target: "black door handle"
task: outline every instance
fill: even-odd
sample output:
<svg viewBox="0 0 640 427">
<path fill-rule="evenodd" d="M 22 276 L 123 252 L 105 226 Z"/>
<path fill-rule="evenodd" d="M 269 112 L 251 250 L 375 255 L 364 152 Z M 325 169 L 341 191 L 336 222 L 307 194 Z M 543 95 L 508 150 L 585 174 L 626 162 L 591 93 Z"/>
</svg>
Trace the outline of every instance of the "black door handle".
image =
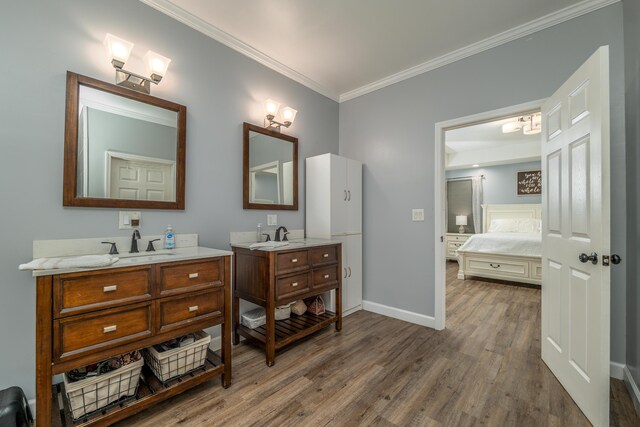
<svg viewBox="0 0 640 427">
<path fill-rule="evenodd" d="M 580 262 L 585 263 L 589 261 L 594 265 L 598 263 L 598 257 L 597 253 L 593 252 L 592 251 L 591 255 L 587 255 L 586 253 L 581 253 L 578 258 L 579 258 Z"/>
<path fill-rule="evenodd" d="M 614 253 L 611 257 L 611 262 L 616 265 L 620 263 L 622 259 L 621 258 L 619 255 L 615 254 Z"/>
</svg>

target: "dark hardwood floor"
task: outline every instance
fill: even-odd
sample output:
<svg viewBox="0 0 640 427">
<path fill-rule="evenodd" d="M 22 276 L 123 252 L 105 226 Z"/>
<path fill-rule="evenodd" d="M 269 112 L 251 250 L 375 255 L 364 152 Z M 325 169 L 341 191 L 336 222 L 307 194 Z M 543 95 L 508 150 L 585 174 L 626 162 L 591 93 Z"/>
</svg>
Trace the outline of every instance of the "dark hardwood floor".
<svg viewBox="0 0 640 427">
<path fill-rule="evenodd" d="M 263 352 L 245 342 L 234 348 L 233 385 L 225 391 L 217 379 L 125 421 L 121 425 L 155 427 L 169 425 L 202 426 L 226 425 L 233 426 L 343 426 L 366 425 L 397 426 L 583 426 L 589 423 L 540 358 L 540 289 L 473 280 L 460 281 L 455 278 L 458 264 L 448 263 L 447 328 L 440 332 L 368 312 L 360 311 L 345 318 L 343 331 L 337 334 L 330 327 L 304 341 L 281 352 L 272 368 L 266 368 Z M 640 424 L 622 381 L 611 380 L 611 424 L 615 426 L 636 426 Z"/>
</svg>

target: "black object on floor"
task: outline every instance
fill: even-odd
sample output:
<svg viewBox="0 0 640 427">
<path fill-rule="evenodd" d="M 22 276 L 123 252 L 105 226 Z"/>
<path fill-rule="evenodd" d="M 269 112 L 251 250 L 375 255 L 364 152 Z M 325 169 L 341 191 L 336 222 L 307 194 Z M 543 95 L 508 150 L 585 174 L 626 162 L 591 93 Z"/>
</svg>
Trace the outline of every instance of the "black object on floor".
<svg viewBox="0 0 640 427">
<path fill-rule="evenodd" d="M 20 387 L 10 387 L 10 388 L 0 391 L 0 427 L 29 427 L 33 421 L 33 418 L 25 395 L 23 391 Z"/>
</svg>

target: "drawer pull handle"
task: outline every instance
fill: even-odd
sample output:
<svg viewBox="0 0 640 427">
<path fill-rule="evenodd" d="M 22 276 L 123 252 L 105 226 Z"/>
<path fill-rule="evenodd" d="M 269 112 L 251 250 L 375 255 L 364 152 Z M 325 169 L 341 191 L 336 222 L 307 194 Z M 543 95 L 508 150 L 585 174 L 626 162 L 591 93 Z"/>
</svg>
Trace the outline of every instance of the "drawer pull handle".
<svg viewBox="0 0 640 427">
<path fill-rule="evenodd" d="M 293 287 L 297 287 L 298 286 L 298 282 L 294 282 L 290 285 Z"/>
<path fill-rule="evenodd" d="M 191 306 L 188 308 L 189 312 L 194 312 L 198 310 L 199 306 L 195 305 L 196 306 Z"/>
<path fill-rule="evenodd" d="M 345 268 L 343 268 L 344 272 L 344 277 L 342 278 L 347 278 L 347 269 Z"/>
<path fill-rule="evenodd" d="M 348 277 L 351 277 L 351 268 L 350 266 L 346 268 L 348 268 Z"/>
<path fill-rule="evenodd" d="M 324 279 L 327 279 L 331 276 L 329 274 L 325 274 L 324 277 Z"/>
<path fill-rule="evenodd" d="M 327 253 L 323 254 L 324 259 L 325 258 L 328 258 L 330 256 L 328 255 L 330 254 Z"/>
<path fill-rule="evenodd" d="M 117 290 L 117 285 L 110 285 L 108 286 L 104 286 L 103 288 L 103 292 L 105 293 L 109 292 L 113 292 Z"/>
<path fill-rule="evenodd" d="M 292 263 L 297 263 L 298 261 L 298 259 L 296 258 L 294 258 L 292 259 L 291 260 Z"/>
<path fill-rule="evenodd" d="M 500 268 L 500 264 L 495 264 L 495 265 L 492 263 L 488 264 L 493 268 L 496 269 Z"/>
<path fill-rule="evenodd" d="M 190 273 L 189 276 L 190 279 L 195 278 L 197 278 L 199 275 L 199 273 Z"/>
<path fill-rule="evenodd" d="M 109 325 L 111 326 L 107 326 L 103 327 L 103 333 L 115 332 L 117 329 L 117 325 Z"/>
</svg>

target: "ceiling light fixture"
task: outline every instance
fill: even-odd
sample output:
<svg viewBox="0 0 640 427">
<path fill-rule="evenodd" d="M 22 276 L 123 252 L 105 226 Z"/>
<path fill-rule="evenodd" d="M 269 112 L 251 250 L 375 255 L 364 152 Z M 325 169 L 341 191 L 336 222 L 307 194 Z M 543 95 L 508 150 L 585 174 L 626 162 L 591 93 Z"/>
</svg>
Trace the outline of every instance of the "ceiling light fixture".
<svg viewBox="0 0 640 427">
<path fill-rule="evenodd" d="M 477 168 L 475 167 L 479 167 L 479 164 L 473 164 L 472 167 Z"/>
<path fill-rule="evenodd" d="M 149 77 L 142 76 L 123 69 L 124 65 L 128 59 L 135 44 L 108 33 L 107 34 L 104 43 L 108 55 L 108 59 L 116 70 L 116 84 L 138 91 L 150 94 L 150 83 L 158 84 L 165 75 L 171 59 L 152 51 L 148 51 L 144 58 L 147 73 Z"/>
<path fill-rule="evenodd" d="M 263 103 L 265 115 L 264 126 L 267 128 L 271 128 L 280 132 L 282 126 L 289 128 L 295 119 L 298 111 L 290 107 L 286 106 L 280 110 L 280 104 L 272 99 L 268 99 Z"/>
<path fill-rule="evenodd" d="M 535 114 L 514 118 L 513 120 L 502 125 L 502 133 L 512 133 L 517 131 L 522 130 L 524 135 L 533 135 L 537 134 L 541 132 L 541 113 L 535 113 Z"/>
</svg>

